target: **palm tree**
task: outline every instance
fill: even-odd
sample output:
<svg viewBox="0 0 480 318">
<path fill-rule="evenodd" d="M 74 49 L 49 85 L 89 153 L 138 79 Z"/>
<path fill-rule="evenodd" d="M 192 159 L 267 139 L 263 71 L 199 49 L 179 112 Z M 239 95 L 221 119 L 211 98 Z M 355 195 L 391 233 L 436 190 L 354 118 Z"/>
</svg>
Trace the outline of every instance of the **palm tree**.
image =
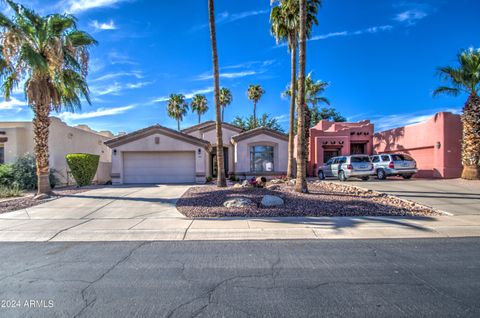
<svg viewBox="0 0 480 318">
<path fill-rule="evenodd" d="M 208 0 L 209 20 L 210 35 L 211 41 L 212 51 L 212 55 L 214 86 L 214 93 L 216 117 L 216 133 L 217 145 L 216 149 L 217 167 L 217 187 L 226 187 L 226 183 L 224 163 L 223 143 L 222 124 L 220 101 L 220 88 L 219 75 L 218 56 L 216 38 L 215 19 L 214 4 L 214 0 Z"/>
<path fill-rule="evenodd" d="M 278 3 L 279 5 L 273 7 L 270 15 L 271 25 L 271 32 L 276 39 L 277 43 L 286 42 L 291 55 L 291 74 L 290 91 L 294 93 L 290 95 L 290 110 L 289 133 L 287 178 L 294 178 L 294 143 L 295 127 L 294 123 L 295 119 L 296 81 L 296 67 L 298 40 L 299 23 L 300 22 L 298 0 L 271 0 L 271 4 Z M 310 38 L 312 26 L 318 24 L 316 17 L 318 8 L 321 4 L 321 0 L 309 0 L 307 15 L 307 37 Z"/>
<path fill-rule="evenodd" d="M 205 95 L 198 94 L 193 97 L 191 104 L 191 107 L 192 111 L 197 113 L 198 117 L 198 122 L 200 125 L 201 121 L 201 115 L 205 114 L 208 110 L 207 99 Z"/>
<path fill-rule="evenodd" d="M 462 117 L 463 127 L 462 162 L 463 167 L 462 178 L 480 180 L 480 99 L 479 95 L 480 87 L 480 49 L 469 49 L 458 54 L 457 58 L 459 63 L 458 67 L 445 66 L 438 69 L 441 80 L 450 82 L 452 86 L 441 86 L 434 91 L 434 95 L 447 94 L 457 96 L 463 93 L 468 94 L 468 98 L 463 108 L 463 113 Z"/>
<path fill-rule="evenodd" d="M 224 117 L 225 107 L 231 104 L 233 100 L 233 97 L 230 90 L 227 88 L 221 88 L 220 91 L 220 103 L 222 111 L 221 118 L 222 118 L 222 122 L 224 121 Z"/>
<path fill-rule="evenodd" d="M 10 98 L 13 91 L 21 82 L 25 82 L 24 89 L 27 101 L 34 114 L 33 120 L 36 162 L 38 181 L 37 199 L 46 198 L 51 192 L 49 178 L 49 152 L 48 145 L 50 121 L 49 117 L 52 110 L 58 112 L 64 110 L 72 112 L 81 108 L 81 97 L 90 104 L 89 91 L 86 78 L 88 71 L 89 54 L 88 49 L 97 42 L 87 33 L 77 29 L 76 20 L 72 15 L 56 14 L 41 16 L 27 8 L 12 1 L 5 0 L 6 4 L 10 7 L 15 16 L 12 20 L 0 12 L 0 27 L 2 28 L 0 40 L 0 66 L 2 82 L 2 92 L 6 100 Z"/>
<path fill-rule="evenodd" d="M 256 107 L 258 102 L 261 98 L 265 92 L 265 90 L 259 85 L 254 85 L 250 84 L 247 93 L 248 94 L 248 98 L 253 101 L 253 107 L 254 105 L 253 112 L 254 124 L 256 128 L 257 126 Z"/>
<path fill-rule="evenodd" d="M 180 131 L 180 121 L 182 121 L 184 116 L 187 114 L 188 108 L 188 104 L 185 100 L 185 96 L 182 94 L 171 94 L 168 101 L 167 108 L 167 112 L 169 117 L 176 120 L 177 121 L 178 131 Z"/>
<path fill-rule="evenodd" d="M 307 106 L 305 104 L 305 79 L 306 57 L 307 18 L 307 0 L 299 0 L 300 9 L 299 12 L 300 17 L 299 32 L 299 63 L 298 86 L 298 94 L 297 109 L 298 117 L 297 121 L 298 125 L 297 142 L 297 176 L 295 186 L 295 192 L 308 193 L 308 185 L 306 179 L 306 137 L 305 130 L 306 110 Z"/>
</svg>

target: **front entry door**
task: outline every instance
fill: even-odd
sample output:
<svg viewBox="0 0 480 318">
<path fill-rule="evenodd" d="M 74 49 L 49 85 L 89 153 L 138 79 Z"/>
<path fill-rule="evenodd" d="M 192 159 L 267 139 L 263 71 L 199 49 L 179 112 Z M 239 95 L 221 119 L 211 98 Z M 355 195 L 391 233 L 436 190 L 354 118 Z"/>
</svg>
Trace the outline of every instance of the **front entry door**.
<svg viewBox="0 0 480 318">
<path fill-rule="evenodd" d="M 351 153 L 352 155 L 359 154 L 365 154 L 365 144 L 361 143 L 352 143 L 351 146 Z"/>
<path fill-rule="evenodd" d="M 328 162 L 329 159 L 333 157 L 336 157 L 340 155 L 339 150 L 324 150 L 324 163 Z"/>
<path fill-rule="evenodd" d="M 217 161 L 216 148 L 213 148 L 211 158 L 212 177 L 217 177 Z M 228 176 L 229 169 L 228 162 L 229 164 L 228 152 L 228 148 L 224 147 L 224 151 L 223 156 L 224 154 L 224 160 L 225 176 Z"/>
</svg>

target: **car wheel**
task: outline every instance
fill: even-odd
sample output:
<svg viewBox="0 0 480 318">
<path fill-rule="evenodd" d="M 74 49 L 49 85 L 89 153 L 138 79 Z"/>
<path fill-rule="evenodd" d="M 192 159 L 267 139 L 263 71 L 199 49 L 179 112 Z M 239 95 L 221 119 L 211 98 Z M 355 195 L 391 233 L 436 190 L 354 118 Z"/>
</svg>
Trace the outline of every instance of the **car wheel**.
<svg viewBox="0 0 480 318">
<path fill-rule="evenodd" d="M 338 179 L 343 182 L 347 180 L 346 176 L 345 175 L 344 171 L 339 171 L 338 175 Z"/>
<path fill-rule="evenodd" d="M 364 181 L 368 181 L 370 177 L 368 176 L 364 176 L 366 177 L 362 177 L 361 180 Z"/>
<path fill-rule="evenodd" d="M 377 178 L 380 180 L 385 180 L 386 178 L 386 174 L 384 170 L 383 169 L 379 169 L 378 171 L 377 169 Z"/>
<path fill-rule="evenodd" d="M 411 179 L 413 175 L 402 175 L 403 178 L 407 180 L 407 179 Z"/>
<path fill-rule="evenodd" d="M 325 180 L 325 177 L 323 171 L 319 171 L 318 174 L 318 179 L 321 180 Z"/>
</svg>

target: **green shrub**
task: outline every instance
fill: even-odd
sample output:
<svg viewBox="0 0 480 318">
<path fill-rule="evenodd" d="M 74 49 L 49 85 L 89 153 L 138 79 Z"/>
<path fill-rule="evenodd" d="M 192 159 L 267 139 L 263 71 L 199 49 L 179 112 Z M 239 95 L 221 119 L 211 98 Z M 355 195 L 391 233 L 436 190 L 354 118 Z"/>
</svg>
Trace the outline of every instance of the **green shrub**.
<svg viewBox="0 0 480 318">
<path fill-rule="evenodd" d="M 91 184 L 96 173 L 98 168 L 100 156 L 96 155 L 88 154 L 68 154 L 66 157 L 67 163 L 78 186 L 86 186 Z"/>
<path fill-rule="evenodd" d="M 23 191 L 17 186 L 0 186 L 0 198 L 4 198 L 17 197 L 21 196 L 23 193 Z"/>
<path fill-rule="evenodd" d="M 12 170 L 12 182 L 8 185 L 12 185 L 21 189 L 28 190 L 33 190 L 37 188 L 37 182 L 36 165 L 35 156 L 30 154 L 26 154 L 26 155 L 19 157 L 15 163 L 10 165 Z M 56 184 L 56 179 L 54 175 L 55 171 L 51 168 L 50 175 L 50 185 L 53 189 Z"/>
<path fill-rule="evenodd" d="M 0 186 L 8 186 L 12 185 L 14 181 L 13 166 L 12 164 L 1 164 L 0 167 Z"/>
</svg>

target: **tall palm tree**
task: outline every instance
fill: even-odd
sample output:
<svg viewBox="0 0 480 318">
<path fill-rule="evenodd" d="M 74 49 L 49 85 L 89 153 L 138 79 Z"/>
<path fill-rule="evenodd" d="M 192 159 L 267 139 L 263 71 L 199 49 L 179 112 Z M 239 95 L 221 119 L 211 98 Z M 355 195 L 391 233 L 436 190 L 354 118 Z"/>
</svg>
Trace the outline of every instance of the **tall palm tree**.
<svg viewBox="0 0 480 318">
<path fill-rule="evenodd" d="M 217 187 L 226 187 L 226 183 L 224 163 L 223 141 L 222 126 L 221 110 L 220 101 L 220 88 L 219 75 L 218 56 L 216 39 L 215 16 L 214 4 L 214 0 L 208 0 L 209 20 L 210 35 L 211 41 L 212 51 L 212 55 L 214 86 L 214 93 L 216 117 L 216 133 L 217 145 L 216 149 L 217 167 Z"/>
<path fill-rule="evenodd" d="M 265 90 L 259 85 L 254 85 L 250 84 L 247 93 L 249 99 L 253 101 L 253 107 L 254 105 L 253 112 L 254 124 L 256 128 L 257 126 L 256 107 L 258 102 L 265 93 Z"/>
<path fill-rule="evenodd" d="M 197 113 L 198 117 L 198 122 L 200 125 L 201 121 L 201 115 L 205 114 L 208 110 L 207 99 L 205 95 L 198 94 L 193 97 L 191 104 L 191 107 L 192 111 Z"/>
<path fill-rule="evenodd" d="M 185 100 L 185 96 L 182 94 L 171 94 L 168 101 L 167 108 L 167 112 L 169 117 L 176 120 L 177 121 L 178 131 L 180 131 L 180 121 L 182 121 L 184 116 L 187 114 L 188 108 L 188 104 Z"/>
<path fill-rule="evenodd" d="M 305 79 L 306 57 L 307 18 L 307 0 L 299 0 L 300 9 L 299 12 L 300 17 L 299 32 L 299 62 L 298 85 L 298 94 L 297 109 L 298 117 L 297 121 L 298 125 L 297 142 L 297 176 L 295 186 L 295 192 L 308 193 L 308 185 L 306 179 L 306 136 L 305 132 L 306 110 L 307 107 L 305 103 Z"/>
<path fill-rule="evenodd" d="M 12 92 L 21 82 L 25 82 L 24 89 L 27 101 L 34 114 L 33 120 L 36 162 L 38 181 L 38 189 L 37 198 L 43 198 L 49 195 L 51 191 L 49 179 L 49 152 L 48 145 L 50 121 L 49 117 L 52 110 L 58 112 L 64 110 L 72 112 L 81 108 L 81 97 L 85 99 L 90 105 L 89 91 L 86 78 L 88 71 L 89 54 L 88 49 L 97 42 L 87 33 L 77 29 L 76 20 L 72 15 L 54 14 L 42 16 L 31 10 L 12 1 L 5 0 L 6 4 L 10 7 L 14 15 L 13 20 L 0 12 L 0 26 L 1 30 L 0 43 L 0 68 L 2 84 L 2 92 L 7 100 L 11 97 Z"/>
<path fill-rule="evenodd" d="M 233 100 L 233 97 L 230 90 L 227 88 L 221 88 L 220 91 L 220 103 L 222 111 L 221 118 L 222 118 L 222 122 L 224 121 L 224 117 L 225 107 L 231 104 Z"/>
<path fill-rule="evenodd" d="M 438 69 L 441 80 L 450 82 L 452 86 L 441 86 L 434 91 L 434 95 L 447 94 L 457 96 L 463 93 L 468 94 L 468 98 L 463 108 L 462 120 L 463 126 L 462 165 L 464 166 L 461 178 L 468 179 L 480 179 L 480 99 L 479 95 L 480 87 L 480 49 L 469 49 L 458 54 L 457 58 L 459 63 L 458 67 L 445 66 Z"/>
<path fill-rule="evenodd" d="M 291 55 L 291 71 L 290 92 L 294 92 L 290 96 L 290 110 L 289 133 L 288 154 L 287 177 L 294 178 L 294 143 L 295 127 L 294 123 L 295 119 L 296 83 L 296 67 L 298 40 L 299 22 L 300 21 L 298 0 L 271 0 L 271 4 L 279 3 L 272 8 L 270 17 L 271 25 L 271 32 L 276 39 L 277 43 L 286 42 Z M 321 4 L 321 0 L 309 0 L 307 15 L 307 37 L 310 38 L 313 26 L 318 24 L 316 17 L 318 8 Z"/>
</svg>

